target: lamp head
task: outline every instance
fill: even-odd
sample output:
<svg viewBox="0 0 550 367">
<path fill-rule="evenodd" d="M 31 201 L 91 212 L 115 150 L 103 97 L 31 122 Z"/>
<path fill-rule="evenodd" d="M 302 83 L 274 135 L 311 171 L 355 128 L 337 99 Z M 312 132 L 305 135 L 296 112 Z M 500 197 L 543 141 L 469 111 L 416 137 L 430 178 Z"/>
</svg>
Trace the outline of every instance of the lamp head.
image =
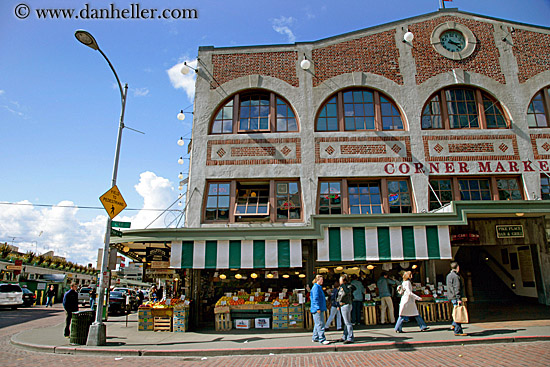
<svg viewBox="0 0 550 367">
<path fill-rule="evenodd" d="M 301 61 L 300 66 L 303 70 L 308 70 L 311 66 L 311 62 L 309 60 L 305 59 Z"/>
<path fill-rule="evenodd" d="M 181 121 L 183 121 L 185 118 L 185 113 L 184 115 L 183 110 L 181 110 L 180 113 L 177 114 L 177 118 Z"/>
<path fill-rule="evenodd" d="M 412 32 L 408 31 L 404 34 L 403 38 L 403 42 L 408 42 L 408 43 L 412 42 L 414 38 L 414 34 Z"/>
<path fill-rule="evenodd" d="M 79 30 L 75 31 L 75 36 L 79 42 L 95 50 L 99 49 L 97 42 L 93 36 L 88 32 L 83 30 Z"/>
</svg>

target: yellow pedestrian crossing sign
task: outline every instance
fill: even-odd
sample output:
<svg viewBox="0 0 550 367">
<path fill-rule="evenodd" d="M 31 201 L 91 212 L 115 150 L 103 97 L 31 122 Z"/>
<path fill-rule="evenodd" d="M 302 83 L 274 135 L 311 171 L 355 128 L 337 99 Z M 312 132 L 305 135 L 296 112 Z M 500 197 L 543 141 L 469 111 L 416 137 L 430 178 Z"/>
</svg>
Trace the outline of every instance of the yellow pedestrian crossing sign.
<svg viewBox="0 0 550 367">
<path fill-rule="evenodd" d="M 99 198 L 101 202 L 111 219 L 117 216 L 127 205 L 122 196 L 119 190 L 116 185 L 115 185 L 105 193 Z"/>
</svg>

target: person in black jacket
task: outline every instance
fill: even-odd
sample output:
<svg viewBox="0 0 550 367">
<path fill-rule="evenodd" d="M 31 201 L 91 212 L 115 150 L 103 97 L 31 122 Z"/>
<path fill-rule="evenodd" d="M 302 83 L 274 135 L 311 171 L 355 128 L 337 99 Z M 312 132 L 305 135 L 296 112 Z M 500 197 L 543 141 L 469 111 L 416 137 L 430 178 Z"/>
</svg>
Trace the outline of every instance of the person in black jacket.
<svg viewBox="0 0 550 367">
<path fill-rule="evenodd" d="M 451 270 L 446 279 L 447 291 L 447 296 L 454 306 L 460 306 L 462 303 L 462 297 L 464 297 L 464 282 L 462 278 L 459 273 L 460 268 L 458 262 L 451 262 Z M 461 324 L 456 322 L 453 319 L 452 328 L 456 336 L 465 336 L 468 335 L 464 333 Z"/>
<path fill-rule="evenodd" d="M 78 306 L 78 301 L 77 284 L 72 282 L 70 290 L 64 294 L 63 301 L 63 306 L 66 312 L 66 320 L 64 334 L 65 338 L 70 336 L 70 328 L 72 316 L 72 313 L 78 311 L 79 307 Z"/>
</svg>

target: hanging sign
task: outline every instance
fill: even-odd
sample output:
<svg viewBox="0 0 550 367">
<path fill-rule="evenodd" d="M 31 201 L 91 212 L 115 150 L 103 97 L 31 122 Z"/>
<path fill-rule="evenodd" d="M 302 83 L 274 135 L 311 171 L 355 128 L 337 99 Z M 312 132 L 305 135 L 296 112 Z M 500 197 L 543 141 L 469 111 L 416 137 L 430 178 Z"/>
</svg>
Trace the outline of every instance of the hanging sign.
<svg viewBox="0 0 550 367">
<path fill-rule="evenodd" d="M 524 234 L 523 225 L 496 225 L 496 228 L 497 238 L 524 238 Z"/>
</svg>

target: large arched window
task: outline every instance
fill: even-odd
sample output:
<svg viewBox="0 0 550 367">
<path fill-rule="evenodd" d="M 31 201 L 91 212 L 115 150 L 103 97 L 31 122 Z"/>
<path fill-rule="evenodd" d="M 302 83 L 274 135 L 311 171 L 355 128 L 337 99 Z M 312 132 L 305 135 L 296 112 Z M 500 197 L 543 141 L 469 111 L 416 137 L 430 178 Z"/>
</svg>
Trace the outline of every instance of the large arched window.
<svg viewBox="0 0 550 367">
<path fill-rule="evenodd" d="M 443 89 L 434 94 L 428 101 L 423 109 L 422 118 L 422 129 L 462 129 L 509 128 L 509 122 L 499 102 L 487 93 L 475 88 L 463 87 L 453 88 Z"/>
<path fill-rule="evenodd" d="M 548 127 L 550 119 L 550 87 L 546 87 L 539 91 L 533 98 L 528 107 L 527 116 L 528 123 L 529 127 L 537 128 L 538 127 Z"/>
<path fill-rule="evenodd" d="M 378 91 L 367 89 L 351 89 L 339 92 L 327 100 L 322 106 L 319 112 L 316 122 L 316 131 L 336 131 L 391 130 L 403 130 L 404 128 L 402 117 L 394 102 L 388 97 Z"/>
<path fill-rule="evenodd" d="M 228 100 L 215 112 L 211 127 L 210 134 L 252 133 L 250 132 L 287 132 L 298 131 L 298 124 L 295 113 L 288 103 L 281 97 L 272 92 L 257 90 L 252 91 L 247 91 L 236 94 Z"/>
</svg>

